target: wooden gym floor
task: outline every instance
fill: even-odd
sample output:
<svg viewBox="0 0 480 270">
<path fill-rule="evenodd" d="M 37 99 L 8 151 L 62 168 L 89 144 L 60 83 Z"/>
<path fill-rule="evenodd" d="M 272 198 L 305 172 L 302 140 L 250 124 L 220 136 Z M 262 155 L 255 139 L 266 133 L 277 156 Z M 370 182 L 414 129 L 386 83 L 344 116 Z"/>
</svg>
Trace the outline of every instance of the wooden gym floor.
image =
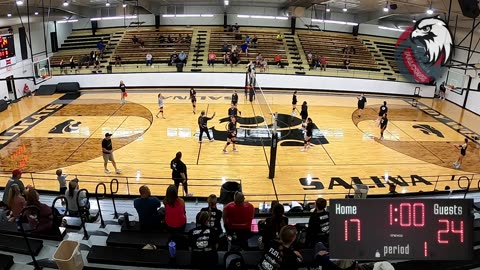
<svg viewBox="0 0 480 270">
<path fill-rule="evenodd" d="M 370 97 L 361 119 L 356 116 L 356 97 L 352 95 L 317 94 L 306 92 L 298 92 L 299 105 L 305 100 L 309 103 L 309 113 L 317 127 L 312 142 L 317 145 L 306 152 L 300 152 L 303 140 L 298 117 L 291 117 L 291 92 L 266 93 L 266 98 L 273 111 L 279 112 L 281 140 L 278 145 L 276 173 L 273 183 L 268 177 L 269 144 L 264 147 L 260 138 L 266 134 L 254 124 L 253 116 L 266 117 L 266 106 L 247 102 L 241 92 L 239 106 L 242 116 L 238 152 L 221 153 L 225 142 L 225 122 L 231 90 L 197 91 L 197 115 L 193 114 L 187 91 L 164 90 L 166 119 L 157 118 L 157 91 L 129 91 L 126 105 L 119 105 L 119 92 L 88 91 L 70 103 L 59 99 L 61 95 L 30 97 L 10 106 L 8 110 L 0 113 L 0 157 L 1 165 L 0 186 L 4 185 L 12 169 L 18 168 L 35 174 L 24 174 L 23 179 L 26 184 L 35 184 L 38 189 L 59 190 L 54 170 L 61 167 L 72 178 L 77 174 L 82 188 L 94 192 L 97 182 L 109 182 L 113 177 L 120 181 L 119 194 L 138 194 L 139 185 L 149 183 L 154 195 L 163 195 L 171 175 L 169 164 L 177 151 L 183 152 L 183 160 L 187 165 L 191 193 L 195 196 L 208 196 L 211 192 L 218 195 L 222 179 L 239 179 L 248 199 L 258 202 L 274 200 L 275 188 L 281 201 L 303 201 L 305 195 L 310 201 L 320 195 L 326 198 L 344 197 L 351 183 L 363 183 L 369 185 L 371 194 L 388 193 L 385 177 L 398 184 L 397 192 L 405 192 L 443 190 L 447 184 L 454 189 L 459 188 L 456 179 L 462 175 L 471 176 L 480 172 L 478 145 L 471 141 L 461 170 L 454 169 L 452 165 L 460 153 L 452 146 L 463 141 L 464 136 L 425 112 L 435 110 L 475 132 L 480 133 L 479 117 L 447 101 L 421 99 L 422 107 L 412 107 L 407 99 L 391 97 Z M 104 174 L 101 153 L 101 141 L 106 132 L 113 133 L 114 156 L 123 174 Z M 210 117 L 215 111 L 216 117 L 208 123 L 216 140 L 210 143 L 205 139 L 203 145 L 198 143 L 197 118 L 201 110 L 207 110 Z M 390 121 L 383 141 L 378 140 L 379 130 L 375 122 L 379 106 L 384 100 L 388 101 Z M 474 175 L 475 188 L 480 175 Z M 459 183 L 465 187 L 466 180 Z"/>
</svg>

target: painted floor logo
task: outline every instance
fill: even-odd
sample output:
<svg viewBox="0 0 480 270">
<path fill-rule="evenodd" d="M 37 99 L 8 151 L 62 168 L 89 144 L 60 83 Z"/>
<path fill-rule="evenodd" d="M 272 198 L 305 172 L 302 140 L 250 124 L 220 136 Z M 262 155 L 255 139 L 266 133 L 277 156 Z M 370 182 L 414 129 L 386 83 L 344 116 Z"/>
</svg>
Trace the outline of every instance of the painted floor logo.
<svg viewBox="0 0 480 270">
<path fill-rule="evenodd" d="M 74 121 L 76 120 L 70 119 L 58 124 L 49 131 L 49 133 L 55 134 L 59 134 L 68 133 L 72 132 L 72 130 L 78 130 L 79 126 L 82 123 Z"/>
<path fill-rule="evenodd" d="M 434 81 L 442 75 L 446 64 L 449 60 L 451 56 L 453 48 L 452 36 L 446 24 L 442 19 L 435 17 L 425 18 L 418 21 L 415 25 L 410 27 L 403 32 L 397 41 L 395 52 L 395 59 L 397 63 L 399 71 L 412 82 L 425 83 L 430 83 Z"/>
<path fill-rule="evenodd" d="M 436 137 L 444 138 L 444 136 L 440 131 L 433 127 L 429 125 L 423 124 L 419 124 L 417 125 L 413 125 L 412 127 L 421 131 L 422 132 L 427 135 L 434 134 L 438 136 Z"/>
</svg>

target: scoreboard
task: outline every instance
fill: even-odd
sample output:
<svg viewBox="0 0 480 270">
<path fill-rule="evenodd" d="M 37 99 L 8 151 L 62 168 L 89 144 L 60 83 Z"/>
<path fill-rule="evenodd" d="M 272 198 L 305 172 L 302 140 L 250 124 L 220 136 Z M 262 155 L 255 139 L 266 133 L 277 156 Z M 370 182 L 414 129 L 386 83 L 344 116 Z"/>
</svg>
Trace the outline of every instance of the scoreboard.
<svg viewBox="0 0 480 270">
<path fill-rule="evenodd" d="M 473 201 L 469 199 L 395 199 L 339 199 L 330 201 L 330 254 L 332 258 L 345 259 L 376 260 L 390 260 L 394 259 L 411 260 L 471 260 L 473 253 Z"/>
<path fill-rule="evenodd" d="M 16 63 L 15 52 L 14 38 L 13 34 L 8 34 L 6 35 L 1 35 L 0 38 L 0 68 L 15 64 Z"/>
</svg>

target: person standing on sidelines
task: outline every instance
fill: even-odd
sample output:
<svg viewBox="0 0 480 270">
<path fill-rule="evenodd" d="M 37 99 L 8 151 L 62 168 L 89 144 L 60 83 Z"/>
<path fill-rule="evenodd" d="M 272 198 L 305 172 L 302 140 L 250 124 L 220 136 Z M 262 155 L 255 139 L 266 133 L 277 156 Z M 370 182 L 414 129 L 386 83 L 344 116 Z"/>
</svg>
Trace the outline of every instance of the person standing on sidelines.
<svg viewBox="0 0 480 270">
<path fill-rule="evenodd" d="M 182 154 L 181 152 L 177 152 L 175 158 L 171 161 L 170 166 L 172 170 L 172 180 L 174 180 L 174 184 L 178 190 L 180 183 L 182 184 L 186 196 L 190 196 L 192 195 L 188 193 L 188 183 L 187 168 L 185 164 L 181 159 L 182 158 Z"/>
<path fill-rule="evenodd" d="M 292 98 L 292 116 L 295 116 L 297 109 L 296 110 L 297 98 L 297 91 L 294 91 Z"/>
<path fill-rule="evenodd" d="M 199 135 L 199 143 L 203 143 L 202 142 L 203 133 L 205 132 L 210 142 L 213 142 L 214 140 L 215 139 L 211 138 L 209 133 L 208 126 L 208 121 L 213 119 L 215 117 L 215 113 L 213 113 L 212 117 L 207 117 L 205 111 L 201 111 L 201 115 L 198 117 Z"/>
<path fill-rule="evenodd" d="M 360 118 L 364 109 L 365 105 L 367 102 L 367 100 L 363 93 L 361 95 L 357 97 L 358 101 L 357 105 L 358 109 L 358 118 Z"/>
<path fill-rule="evenodd" d="M 380 120 L 380 140 L 383 140 L 384 138 L 384 132 L 388 124 L 388 120 L 387 115 L 385 112 Z"/>
<path fill-rule="evenodd" d="M 193 109 L 193 113 L 196 114 L 196 100 L 197 102 L 196 95 L 196 90 L 195 92 L 194 88 L 191 88 L 189 93 L 190 97 L 189 97 L 191 101 Z"/>
<path fill-rule="evenodd" d="M 232 95 L 231 101 L 232 105 L 235 105 L 233 106 L 237 107 L 238 101 L 238 95 L 235 89 L 234 92 Z"/>
<path fill-rule="evenodd" d="M 250 103 L 254 102 L 252 101 L 255 100 L 255 93 L 256 95 L 254 87 L 251 85 L 250 84 L 249 91 L 249 99 Z"/>
<path fill-rule="evenodd" d="M 301 115 L 302 123 L 302 128 L 305 128 L 307 119 L 308 117 L 308 106 L 306 101 L 304 101 L 302 105 L 300 115 Z"/>
<path fill-rule="evenodd" d="M 167 119 L 164 116 L 164 110 L 163 112 L 164 104 L 164 98 L 160 92 L 158 95 L 158 101 L 159 111 L 156 115 L 156 118 L 159 118 L 158 114 L 159 116 L 160 112 L 162 114 L 162 118 L 165 119 Z"/>
<path fill-rule="evenodd" d="M 304 147 L 300 150 L 303 152 L 305 151 L 312 146 L 310 141 L 313 135 L 313 123 L 311 118 L 308 118 L 306 121 L 305 131 L 304 140 Z"/>
<path fill-rule="evenodd" d="M 232 117 L 234 116 L 230 117 L 230 121 L 228 125 L 227 136 L 227 142 L 224 147 L 223 152 L 224 154 L 228 153 L 226 149 L 231 143 L 233 146 L 233 152 L 238 152 L 238 150 L 236 148 L 236 137 L 237 133 L 236 122 L 236 117 Z"/>
<path fill-rule="evenodd" d="M 464 158 L 466 154 L 466 152 L 468 145 L 468 140 L 466 137 L 464 140 L 464 144 L 455 144 L 454 147 L 456 147 L 459 151 L 460 149 L 460 154 L 457 160 L 457 161 L 454 162 L 453 165 L 456 169 L 460 169 L 461 166 Z"/>
<path fill-rule="evenodd" d="M 126 87 L 122 79 L 120 82 L 120 83 L 119 87 L 121 91 L 121 97 L 120 104 L 125 104 L 126 102 L 125 98 L 129 95 L 127 94 L 126 90 Z"/>
<path fill-rule="evenodd" d="M 387 102 L 385 101 L 384 101 L 382 106 L 380 106 L 378 117 L 376 121 L 377 122 L 377 126 L 379 126 L 381 118 L 384 117 L 382 116 L 388 112 Z"/>
<path fill-rule="evenodd" d="M 117 168 L 113 153 L 113 147 L 111 139 L 112 134 L 106 132 L 105 137 L 102 141 L 102 150 L 104 162 L 104 168 L 105 173 L 109 174 L 110 172 L 107 167 L 108 161 L 111 161 L 116 173 L 119 174 L 121 173 L 121 170 Z"/>
</svg>

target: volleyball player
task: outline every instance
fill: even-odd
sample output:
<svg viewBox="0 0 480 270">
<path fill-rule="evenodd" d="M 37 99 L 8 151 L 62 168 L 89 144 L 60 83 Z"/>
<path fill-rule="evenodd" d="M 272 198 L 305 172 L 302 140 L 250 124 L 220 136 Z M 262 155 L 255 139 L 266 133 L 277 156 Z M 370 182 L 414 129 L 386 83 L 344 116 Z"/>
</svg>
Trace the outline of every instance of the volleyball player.
<svg viewBox="0 0 480 270">
<path fill-rule="evenodd" d="M 230 121 L 228 125 L 227 136 L 227 142 L 224 147 L 223 152 L 224 154 L 228 153 L 226 149 L 231 143 L 233 146 L 233 152 L 238 152 L 238 150 L 236 148 L 236 137 L 237 133 L 236 122 L 236 118 L 234 117 L 230 117 Z"/>
<path fill-rule="evenodd" d="M 460 149 L 460 154 L 457 160 L 457 161 L 454 162 L 453 165 L 456 169 L 460 169 L 461 166 L 464 158 L 466 154 L 466 152 L 468 145 L 468 140 L 466 137 L 464 140 L 464 144 L 460 145 L 461 144 L 455 144 L 454 147 L 456 147 L 459 151 Z"/>
<path fill-rule="evenodd" d="M 196 114 L 196 100 L 197 102 L 196 95 L 196 90 L 195 92 L 194 88 L 191 88 L 189 93 L 190 97 L 189 97 L 191 101 L 193 109 L 193 113 Z"/>
<path fill-rule="evenodd" d="M 388 124 L 388 120 L 387 115 L 385 112 L 380 120 L 380 140 L 383 140 L 384 138 L 384 136 L 383 135 L 386 128 Z"/>
<path fill-rule="evenodd" d="M 361 116 L 366 103 L 367 103 L 367 100 L 363 93 L 361 95 L 357 97 L 358 101 L 358 105 L 357 103 L 358 109 L 358 118 L 362 117 Z"/>
<path fill-rule="evenodd" d="M 230 108 L 228 110 L 228 115 L 229 117 L 233 117 L 237 118 L 239 114 L 240 115 L 241 115 L 241 111 L 240 111 L 235 107 L 234 103 L 232 103 Z"/>
<path fill-rule="evenodd" d="M 382 106 L 380 106 L 379 112 L 377 120 L 376 121 L 378 126 L 380 123 L 380 121 L 384 114 L 386 114 L 388 111 L 387 103 L 388 102 L 384 101 Z"/>
<path fill-rule="evenodd" d="M 305 100 L 302 105 L 300 114 L 302 119 L 302 127 L 305 127 L 307 118 L 308 118 L 308 108 L 307 103 Z"/>
<path fill-rule="evenodd" d="M 294 91 L 292 98 L 292 116 L 295 116 L 295 112 L 297 109 L 296 110 L 297 99 L 297 95 L 296 97 L 297 91 Z"/>
<path fill-rule="evenodd" d="M 156 115 L 157 119 L 160 113 L 162 114 L 162 118 L 165 119 L 164 114 L 163 107 L 164 109 L 164 98 L 161 94 L 160 92 L 158 95 L 158 101 L 159 111 Z"/>
<path fill-rule="evenodd" d="M 236 107 L 238 103 L 238 95 L 235 89 L 233 95 L 232 93 L 231 103 Z"/>
<path fill-rule="evenodd" d="M 304 140 L 304 146 L 301 150 L 302 152 L 305 151 L 312 146 L 310 142 L 313 134 L 313 123 L 311 118 L 307 118 L 306 122 Z"/>
<path fill-rule="evenodd" d="M 254 87 L 250 85 L 249 90 L 249 99 L 250 103 L 254 102 L 252 101 L 255 100 L 255 91 Z"/>
<path fill-rule="evenodd" d="M 121 91 L 121 97 L 120 104 L 125 104 L 126 102 L 125 98 L 127 97 L 126 87 L 122 79 L 120 82 L 120 83 L 119 87 Z"/>
<path fill-rule="evenodd" d="M 200 132 L 199 135 L 199 143 L 202 143 L 203 132 L 204 133 L 205 131 L 210 142 L 213 142 L 214 140 L 215 139 L 211 138 L 209 133 L 208 126 L 208 121 L 213 119 L 215 117 L 215 113 L 213 113 L 212 117 L 207 117 L 205 111 L 201 111 L 201 115 L 198 118 L 198 124 Z"/>
</svg>

